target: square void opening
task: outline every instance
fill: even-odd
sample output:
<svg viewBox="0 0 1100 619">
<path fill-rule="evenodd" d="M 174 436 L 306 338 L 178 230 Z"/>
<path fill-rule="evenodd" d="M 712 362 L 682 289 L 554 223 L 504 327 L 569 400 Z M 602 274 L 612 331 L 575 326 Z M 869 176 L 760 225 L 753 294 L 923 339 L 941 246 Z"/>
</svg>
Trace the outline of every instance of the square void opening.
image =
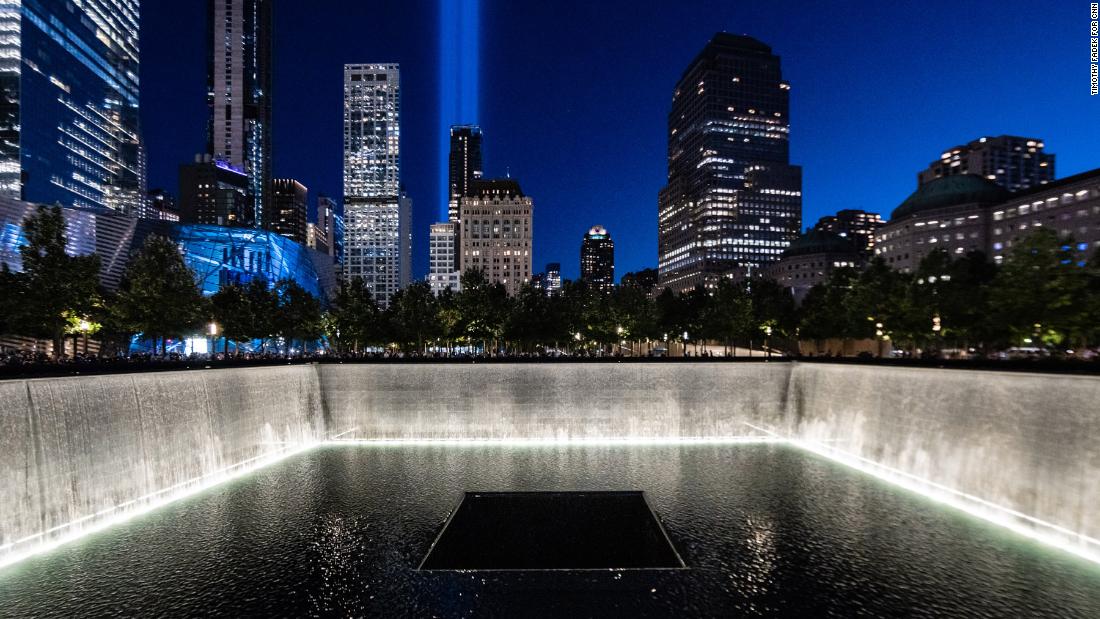
<svg viewBox="0 0 1100 619">
<path fill-rule="evenodd" d="M 684 565 L 641 491 L 615 492 L 467 492 L 419 567 L 423 570 L 550 570 L 683 568 Z"/>
</svg>

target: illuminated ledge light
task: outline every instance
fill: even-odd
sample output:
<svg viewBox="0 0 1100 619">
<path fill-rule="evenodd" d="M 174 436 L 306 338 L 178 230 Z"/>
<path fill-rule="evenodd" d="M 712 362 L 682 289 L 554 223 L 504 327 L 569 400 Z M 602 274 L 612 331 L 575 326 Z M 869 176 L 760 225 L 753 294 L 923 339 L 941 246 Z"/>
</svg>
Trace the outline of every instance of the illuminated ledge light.
<svg viewBox="0 0 1100 619">
<path fill-rule="evenodd" d="M 434 438 L 370 439 L 335 439 L 327 441 L 326 445 L 345 445 L 350 444 L 384 446 L 438 446 L 461 447 L 486 446 L 547 446 L 551 445 L 624 446 L 699 444 L 746 444 L 785 443 L 786 439 L 763 435 L 746 435 L 741 436 L 707 437 L 588 437 L 514 438 Z"/>
<path fill-rule="evenodd" d="M 765 433 L 790 445 L 852 468 L 881 480 L 942 504 L 959 510 L 971 516 L 1012 531 L 1028 538 L 1096 563 L 1100 563 L 1100 540 L 1093 538 L 978 497 L 844 451 L 828 445 L 820 441 L 808 441 L 797 439 L 780 439 L 779 435 L 765 428 L 745 423 L 750 428 Z"/>
<path fill-rule="evenodd" d="M 1100 540 L 966 493 L 818 442 L 790 439 L 789 444 L 833 461 L 840 463 L 904 489 L 1039 542 L 1096 563 L 1100 563 Z"/>
<path fill-rule="evenodd" d="M 278 451 L 253 458 L 244 461 L 113 506 L 97 512 L 0 546 L 0 569 L 30 557 L 50 551 L 63 545 L 148 513 L 173 502 L 189 497 L 226 482 L 249 474 L 294 455 L 307 451 L 315 447 L 318 443 L 303 443 L 284 448 Z M 63 531 L 60 535 L 24 550 L 14 549 L 47 538 L 52 534 Z"/>
</svg>

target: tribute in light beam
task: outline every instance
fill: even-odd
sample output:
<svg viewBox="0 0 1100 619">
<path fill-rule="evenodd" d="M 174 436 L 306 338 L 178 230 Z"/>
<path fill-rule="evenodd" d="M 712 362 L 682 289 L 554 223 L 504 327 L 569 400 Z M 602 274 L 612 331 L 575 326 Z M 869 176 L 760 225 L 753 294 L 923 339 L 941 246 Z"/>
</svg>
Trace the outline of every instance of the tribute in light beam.
<svg viewBox="0 0 1100 619">
<path fill-rule="evenodd" d="M 440 0 L 439 97 L 439 124 L 437 133 L 439 142 L 438 160 L 440 221 L 447 221 L 449 193 L 448 168 L 449 134 L 451 125 L 479 125 L 480 29 L 480 9 L 479 0 Z"/>
</svg>

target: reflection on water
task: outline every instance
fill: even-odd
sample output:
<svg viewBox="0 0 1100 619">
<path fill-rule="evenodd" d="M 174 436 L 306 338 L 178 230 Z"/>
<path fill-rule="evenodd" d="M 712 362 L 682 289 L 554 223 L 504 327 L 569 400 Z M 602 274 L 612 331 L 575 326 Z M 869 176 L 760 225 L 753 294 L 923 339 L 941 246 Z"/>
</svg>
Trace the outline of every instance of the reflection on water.
<svg viewBox="0 0 1100 619">
<path fill-rule="evenodd" d="M 0 572 L 0 616 L 244 615 L 311 616 L 477 616 L 808 615 L 1100 616 L 1100 568 L 1058 553 L 816 457 L 781 445 L 584 447 L 348 446 L 323 448 Z M 492 573 L 425 573 L 414 570 L 464 491 L 643 489 L 690 569 L 676 572 Z"/>
</svg>

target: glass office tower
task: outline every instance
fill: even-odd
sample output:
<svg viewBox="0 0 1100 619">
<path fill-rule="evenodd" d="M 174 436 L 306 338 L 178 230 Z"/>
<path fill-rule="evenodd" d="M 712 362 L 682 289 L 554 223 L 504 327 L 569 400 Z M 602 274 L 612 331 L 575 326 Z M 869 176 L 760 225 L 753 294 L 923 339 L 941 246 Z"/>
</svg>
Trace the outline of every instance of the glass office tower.
<svg viewBox="0 0 1100 619">
<path fill-rule="evenodd" d="M 361 277 L 381 306 L 387 307 L 393 294 L 409 283 L 411 264 L 411 201 L 400 188 L 400 72 L 397 64 L 345 64 L 344 147 L 344 251 L 343 274 L 346 278 Z"/>
<path fill-rule="evenodd" d="M 144 159 L 139 128 L 139 0 L 84 0 L 78 3 L 43 0 L 0 0 L 0 195 L 37 202 L 91 208 L 105 208 L 129 214 L 141 214 L 144 202 Z"/>
<path fill-rule="evenodd" d="M 766 45 L 750 37 L 718 33 L 688 67 L 675 88 L 668 124 L 668 184 L 659 193 L 659 262 L 660 284 L 681 292 L 699 285 L 714 286 L 721 277 L 744 277 L 777 258 L 801 230 L 801 168 L 789 165 L 789 84 L 782 79 L 779 57 Z"/>
<path fill-rule="evenodd" d="M 246 173 L 249 179 L 249 195 L 253 212 L 249 218 L 258 225 L 269 222 L 263 211 L 268 204 L 272 171 L 272 141 L 271 137 L 272 93 L 272 0 L 207 0 L 208 6 L 208 104 L 210 111 L 208 134 L 208 154 Z"/>
<path fill-rule="evenodd" d="M 481 179 L 483 175 L 482 144 L 482 131 L 477 125 L 460 125 L 451 127 L 448 174 L 449 186 L 448 221 L 458 221 L 459 199 L 469 196 L 473 181 Z"/>
</svg>

